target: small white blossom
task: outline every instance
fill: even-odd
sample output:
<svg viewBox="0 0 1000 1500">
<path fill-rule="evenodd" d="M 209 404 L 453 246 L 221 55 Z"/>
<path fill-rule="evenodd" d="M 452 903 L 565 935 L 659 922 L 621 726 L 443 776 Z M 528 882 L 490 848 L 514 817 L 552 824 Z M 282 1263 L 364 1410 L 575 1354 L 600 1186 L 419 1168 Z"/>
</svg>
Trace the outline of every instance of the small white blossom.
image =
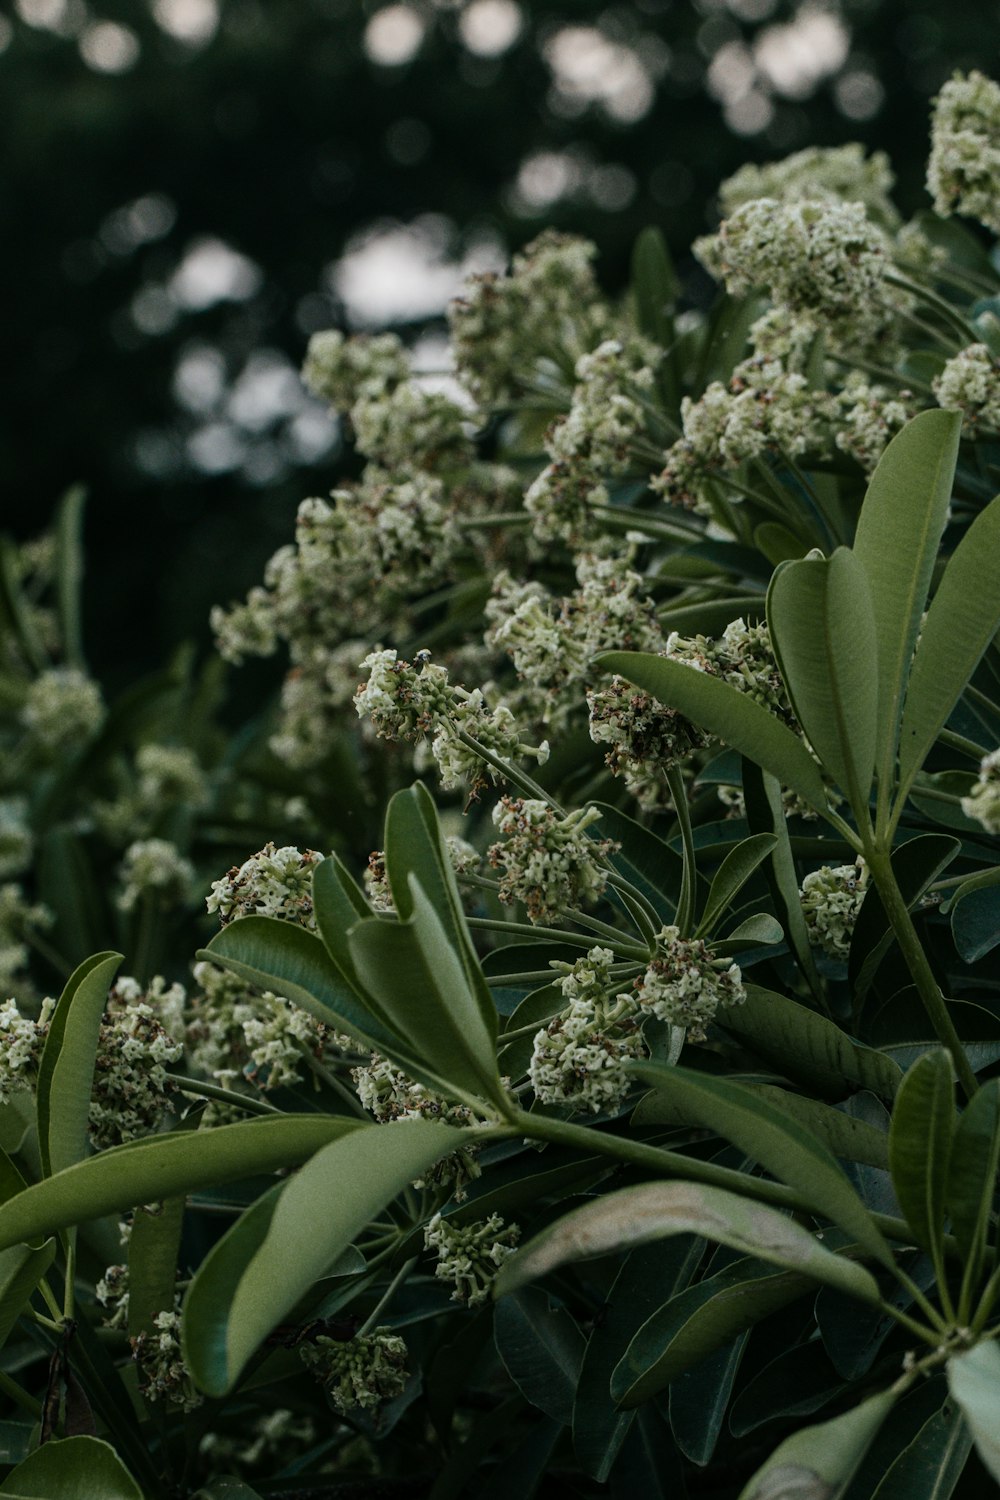
<svg viewBox="0 0 1000 1500">
<path fill-rule="evenodd" d="M 325 1390 L 334 1409 L 345 1414 L 357 1408 L 371 1410 L 401 1394 L 409 1378 L 406 1367 L 407 1349 L 403 1339 L 386 1327 L 380 1327 L 365 1335 L 359 1334 L 344 1342 L 321 1336 L 300 1346 L 301 1358 Z"/>
<path fill-rule="evenodd" d="M 125 851 L 120 870 L 120 890 L 115 902 L 122 912 L 131 912 L 143 897 L 152 897 L 171 905 L 181 903 L 196 877 L 191 861 L 181 855 L 176 845 L 169 841 L 155 838 L 135 841 Z"/>
<path fill-rule="evenodd" d="M 501 872 L 499 898 L 505 904 L 522 901 L 532 922 L 545 922 L 557 917 L 568 908 L 597 902 L 606 887 L 608 871 L 601 862 L 620 847 L 610 840 L 594 840 L 585 831 L 601 818 L 596 808 L 580 808 L 561 818 L 544 800 L 503 797 L 493 810 L 493 822 L 505 839 L 488 850 L 489 863 Z"/>
<path fill-rule="evenodd" d="M 596 1112 L 617 1109 L 631 1084 L 624 1065 L 645 1055 L 634 999 L 628 994 L 615 995 L 611 967 L 615 958 L 610 949 L 595 947 L 568 969 L 559 985 L 569 1004 L 535 1036 L 528 1075 L 537 1099 L 544 1104 L 567 1104 Z"/>
<path fill-rule="evenodd" d="M 516 1224 L 507 1225 L 502 1217 L 494 1212 L 487 1219 L 456 1224 L 436 1213 L 426 1225 L 424 1235 L 425 1248 L 437 1251 L 436 1277 L 455 1284 L 451 1299 L 473 1309 L 489 1299 L 491 1284 L 501 1266 L 514 1253 L 521 1234 L 520 1226 Z"/>
<path fill-rule="evenodd" d="M 168 1114 L 176 1087 L 167 1074 L 166 1065 L 178 1061 L 183 1053 L 183 1044 L 171 1037 L 156 1017 L 151 1006 L 141 1001 L 108 1013 L 100 1029 L 89 1118 L 90 1137 L 95 1148 L 102 1149 L 153 1133 Z"/>
<path fill-rule="evenodd" d="M 55 1003 L 53 999 L 46 999 L 37 1020 L 23 1015 L 14 999 L 9 999 L 0 1005 L 0 1105 L 8 1103 L 12 1095 L 32 1088 L 36 1077 L 38 1063 Z"/>
<path fill-rule="evenodd" d="M 200 1406 L 205 1399 L 195 1386 L 181 1349 L 181 1314 L 177 1309 L 158 1313 L 153 1319 L 154 1333 L 142 1332 L 130 1341 L 139 1373 L 139 1384 L 144 1397 L 155 1402 L 166 1402 L 188 1413 Z"/>
<path fill-rule="evenodd" d="M 870 382 L 860 372 L 851 372 L 837 399 L 841 412 L 835 436 L 836 446 L 856 459 L 867 474 L 873 471 L 890 440 L 916 412 L 916 403 L 912 392 L 904 388 L 894 393 L 885 386 Z"/>
<path fill-rule="evenodd" d="M 856 864 L 833 867 L 825 866 L 804 876 L 800 899 L 811 943 L 834 959 L 844 959 L 849 955 L 854 927 L 866 891 L 867 867 L 860 857 Z"/>
<path fill-rule="evenodd" d="M 966 430 L 974 432 L 981 427 L 994 430 L 1000 429 L 1000 363 L 984 343 L 969 345 L 948 361 L 933 382 L 934 394 L 941 408 L 961 410 Z"/>
<path fill-rule="evenodd" d="M 962 799 L 961 805 L 964 815 L 977 821 L 991 834 L 1000 837 L 1000 748 L 982 758 L 978 777 L 968 796 Z"/>
<path fill-rule="evenodd" d="M 711 949 L 703 941 L 682 938 L 676 925 L 663 928 L 657 940 L 657 956 L 635 983 L 637 998 L 642 1010 L 669 1024 L 685 1028 L 693 1040 L 704 1039 L 706 1027 L 721 1007 L 743 1003 L 745 996 L 740 968 L 735 964 L 716 959 Z"/>
<path fill-rule="evenodd" d="M 336 409 L 347 411 L 362 397 L 379 397 L 408 379 L 410 367 L 408 358 L 399 338 L 393 334 L 346 336 L 338 330 L 325 330 L 311 336 L 302 373 L 304 382 L 315 395 L 328 401 Z"/>
<path fill-rule="evenodd" d="M 302 851 L 292 846 L 278 848 L 271 842 L 238 867 L 232 867 L 226 876 L 212 883 L 211 892 L 206 899 L 207 911 L 219 913 L 221 924 L 250 915 L 268 916 L 292 921 L 313 931 L 316 925 L 312 901 L 312 875 L 315 867 L 324 857 L 314 849 Z"/>
<path fill-rule="evenodd" d="M 927 187 L 933 198 L 936 212 L 945 216 L 958 213 L 972 217 L 996 232 L 1000 232 L 1000 85 L 973 70 L 967 77 L 957 73 L 942 88 L 935 102 L 931 125 L 931 150 L 927 171 Z"/>
<path fill-rule="evenodd" d="M 712 740 L 677 710 L 668 707 L 619 676 L 614 676 L 610 684 L 586 694 L 590 712 L 590 737 L 597 743 L 607 744 L 606 763 L 613 774 L 622 776 L 629 790 L 645 808 L 668 805 L 669 795 L 664 773 L 667 768 L 682 764 L 692 752 L 705 748 Z"/>
<path fill-rule="evenodd" d="M 857 142 L 834 148 L 807 148 L 778 161 L 762 165 L 746 164 L 722 183 L 719 189 L 720 210 L 724 218 L 728 218 L 744 203 L 754 199 L 767 198 L 786 203 L 803 199 L 820 199 L 863 204 L 870 217 L 887 228 L 895 228 L 899 217 L 890 196 L 895 180 L 887 155 L 880 151 L 866 157 L 864 147 Z"/>
<path fill-rule="evenodd" d="M 104 706 L 100 686 L 77 668 L 59 667 L 44 672 L 31 683 L 21 714 L 22 722 L 42 747 L 51 753 L 73 748 L 94 733 L 104 719 Z"/>
</svg>

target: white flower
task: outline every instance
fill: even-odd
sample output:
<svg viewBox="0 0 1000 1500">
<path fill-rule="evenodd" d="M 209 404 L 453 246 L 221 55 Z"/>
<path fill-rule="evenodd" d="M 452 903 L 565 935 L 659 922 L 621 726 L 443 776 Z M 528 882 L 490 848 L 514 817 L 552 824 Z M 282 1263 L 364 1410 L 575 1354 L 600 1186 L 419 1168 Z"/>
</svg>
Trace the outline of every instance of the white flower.
<svg viewBox="0 0 1000 1500">
<path fill-rule="evenodd" d="M 312 335 L 302 373 L 304 382 L 315 395 L 328 401 L 336 408 L 347 412 L 359 398 L 379 397 L 409 377 L 409 360 L 399 338 L 394 334 L 360 335 L 349 338 L 337 330 L 327 330 Z"/>
<path fill-rule="evenodd" d="M 265 847 L 238 867 L 231 868 L 227 875 L 213 883 L 205 904 L 209 912 L 218 912 L 223 925 L 240 917 L 255 915 L 274 917 L 292 921 L 311 930 L 316 930 L 312 901 L 312 877 L 314 868 L 324 857 L 314 849 L 302 851 L 292 846 L 278 848 L 270 841 Z"/>
<path fill-rule="evenodd" d="M 1000 748 L 985 756 L 981 762 L 978 778 L 967 797 L 962 799 L 961 807 L 966 816 L 980 822 L 986 831 L 1000 837 Z"/>
<path fill-rule="evenodd" d="M 409 1378 L 406 1367 L 407 1349 L 403 1339 L 386 1327 L 380 1327 L 365 1335 L 359 1334 L 348 1340 L 338 1341 L 322 1335 L 300 1346 L 301 1359 L 324 1387 L 335 1410 L 346 1414 L 356 1408 L 372 1409 L 401 1394 Z"/>
<path fill-rule="evenodd" d="M 105 715 L 100 686 L 77 668 L 61 667 L 42 672 L 31 684 L 21 714 L 22 722 L 43 748 L 52 753 L 75 747 L 99 727 Z"/>
<path fill-rule="evenodd" d="M 131 912 L 143 897 L 149 896 L 171 905 L 181 902 L 194 881 L 195 871 L 190 861 L 181 855 L 176 845 L 169 841 L 155 838 L 135 841 L 126 849 L 120 869 L 121 888 L 115 902 L 122 912 Z"/>
<path fill-rule="evenodd" d="M 617 1109 L 631 1084 L 624 1065 L 645 1055 L 633 996 L 627 993 L 615 995 L 611 967 L 615 958 L 611 950 L 596 946 L 574 964 L 568 967 L 560 986 L 569 1004 L 535 1036 L 528 1074 L 537 1099 L 544 1104 L 567 1104 L 596 1112 Z"/>
<path fill-rule="evenodd" d="M 636 995 L 642 1010 L 672 1025 L 686 1028 L 690 1037 L 695 1040 L 703 1039 L 706 1027 L 720 1007 L 742 1003 L 745 997 L 740 968 L 735 964 L 716 959 L 711 949 L 703 941 L 682 938 L 676 925 L 662 928 L 657 941 L 657 956 L 636 983 Z"/>
<path fill-rule="evenodd" d="M 980 73 L 974 71 L 965 77 L 958 73 L 943 86 L 935 102 L 931 126 L 932 142 L 927 171 L 927 187 L 933 197 L 936 212 L 946 216 L 957 212 L 976 219 L 996 232 L 1000 232 L 1000 86 Z"/>
<path fill-rule="evenodd" d="M 861 203 L 870 217 L 888 229 L 898 224 L 898 215 L 890 197 L 895 178 L 885 152 L 875 152 L 867 158 L 861 143 L 850 143 L 836 148 L 807 148 L 778 161 L 762 165 L 746 164 L 719 187 L 719 201 L 723 217 L 728 218 L 745 202 L 760 198 L 789 202 L 806 198 Z"/>
<path fill-rule="evenodd" d="M 205 1399 L 195 1386 L 190 1372 L 184 1360 L 181 1345 L 181 1313 L 176 1309 L 158 1313 L 153 1319 L 154 1333 L 143 1332 L 131 1340 L 134 1359 L 138 1367 L 140 1389 L 146 1398 L 155 1402 L 163 1401 L 189 1412 L 200 1406 Z"/>
<path fill-rule="evenodd" d="M 935 397 L 942 408 L 961 410 L 967 431 L 974 431 L 980 427 L 997 430 L 1000 426 L 1000 363 L 985 344 L 979 343 L 968 346 L 948 361 L 941 372 L 932 383 Z"/>
<path fill-rule="evenodd" d="M 619 847 L 613 841 L 588 838 L 586 830 L 601 817 L 597 808 L 580 808 L 561 818 L 544 800 L 502 798 L 493 809 L 493 822 L 506 839 L 487 850 L 491 866 L 501 871 L 499 897 L 503 903 L 523 902 L 531 922 L 547 922 L 570 908 L 597 902 L 604 890 L 609 872 L 600 862 Z"/>
<path fill-rule="evenodd" d="M 833 959 L 844 959 L 849 955 L 854 926 L 864 898 L 868 871 L 864 861 L 860 857 L 855 864 L 835 867 L 823 866 L 805 876 L 800 893 L 800 899 L 811 943 L 820 948 Z"/>
<path fill-rule="evenodd" d="M 453 1300 L 472 1308 L 485 1303 L 489 1297 L 491 1284 L 501 1266 L 514 1252 L 521 1235 L 520 1225 L 514 1224 L 506 1225 L 502 1217 L 494 1212 L 487 1219 L 456 1224 L 436 1213 L 425 1227 L 424 1240 L 425 1248 L 436 1250 L 438 1259 L 435 1274 L 439 1279 L 454 1282 Z"/>
</svg>

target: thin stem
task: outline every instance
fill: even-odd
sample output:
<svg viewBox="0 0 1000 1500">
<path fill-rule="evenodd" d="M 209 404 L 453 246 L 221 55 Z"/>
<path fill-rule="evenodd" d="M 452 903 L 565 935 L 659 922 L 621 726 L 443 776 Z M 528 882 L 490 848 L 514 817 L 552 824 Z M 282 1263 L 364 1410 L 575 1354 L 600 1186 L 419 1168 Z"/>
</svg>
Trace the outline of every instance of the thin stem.
<svg viewBox="0 0 1000 1500">
<path fill-rule="evenodd" d="M 936 1349 L 940 1342 L 940 1333 L 926 1327 L 892 1304 L 883 1301 L 880 1305 L 883 1312 L 924 1342 L 930 1344 Z"/>
<path fill-rule="evenodd" d="M 276 1107 L 256 1098 L 242 1095 L 218 1085 L 168 1072 L 167 1078 L 183 1093 L 220 1101 L 250 1113 L 271 1115 L 283 1113 Z"/>
<path fill-rule="evenodd" d="M 533 939 L 546 938 L 589 949 L 596 944 L 590 936 L 560 929 L 534 925 L 529 923 L 510 922 L 498 919 L 467 917 L 465 922 L 470 928 L 529 937 Z M 616 944 L 623 953 L 639 958 L 646 957 L 646 950 L 629 941 L 615 928 L 595 920 L 594 925 L 599 935 Z"/>
<path fill-rule="evenodd" d="M 974 1316 L 970 1325 L 970 1331 L 974 1334 L 979 1334 L 983 1329 L 988 1321 L 1000 1293 L 1000 1265 L 994 1271 L 984 1289 Z"/>
<path fill-rule="evenodd" d="M 609 873 L 607 884 L 636 904 L 632 914 L 648 947 L 650 953 L 655 952 L 657 935 L 662 925 L 660 916 L 644 894 L 617 871 L 613 870 Z"/>
<path fill-rule="evenodd" d="M 300 1040 L 299 1046 L 306 1063 L 316 1078 L 332 1091 L 347 1107 L 351 1113 L 364 1119 L 369 1118 L 357 1095 L 350 1089 L 315 1057 L 306 1044 Z"/>
<path fill-rule="evenodd" d="M 399 1288 L 409 1276 L 418 1262 L 419 1256 L 414 1256 L 403 1265 L 395 1276 L 369 1316 L 360 1328 L 356 1337 L 360 1338 L 371 1332 L 377 1325 L 379 1319 Z"/>
<path fill-rule="evenodd" d="M 970 1100 L 978 1089 L 978 1082 L 958 1035 L 911 918 L 907 904 L 901 893 L 887 851 L 868 847 L 865 854 L 886 913 L 927 1015 L 938 1038 L 951 1054 L 953 1067 L 964 1093 Z"/>
<path fill-rule="evenodd" d="M 938 314 L 963 340 L 963 345 L 974 344 L 980 340 L 977 333 L 946 299 L 924 286 L 907 278 L 889 273 L 884 277 L 887 283 L 908 292 Z"/>
<path fill-rule="evenodd" d="M 76 1239 L 75 1231 L 71 1231 L 66 1238 L 66 1256 L 62 1318 L 68 1322 L 74 1318 L 75 1296 Z"/>
<path fill-rule="evenodd" d="M 673 764 L 665 772 L 680 831 L 682 846 L 682 871 L 676 918 L 681 938 L 690 937 L 695 915 L 695 892 L 696 870 L 695 853 L 687 792 L 680 767 Z"/>
<path fill-rule="evenodd" d="M 985 747 L 954 732 L 943 728 L 938 735 L 938 739 L 941 743 L 966 754 L 977 761 L 981 760 L 988 752 Z"/>
<path fill-rule="evenodd" d="M 526 773 L 500 757 L 495 755 L 477 740 L 463 731 L 459 731 L 457 736 L 460 742 L 470 749 L 486 763 L 499 772 L 502 777 L 523 792 L 527 793 L 531 798 L 542 800 L 561 816 L 565 816 L 564 810 L 557 801 Z"/>
<path fill-rule="evenodd" d="M 52 1316 L 57 1321 L 61 1319 L 63 1315 L 62 1311 L 53 1293 L 46 1277 L 43 1277 L 37 1288 Z"/>
<path fill-rule="evenodd" d="M 493 527 L 504 528 L 527 527 L 531 522 L 532 517 L 522 510 L 511 512 L 498 512 L 481 516 L 475 516 L 464 518 L 458 522 L 458 528 L 463 531 L 474 530 Z"/>
<path fill-rule="evenodd" d="M 942 1316 L 919 1287 L 900 1267 L 896 1266 L 894 1270 L 897 1279 L 931 1323 L 941 1332 L 945 1332 L 950 1325 L 949 1321 Z M 944 1267 L 935 1267 L 938 1273 L 939 1283 L 943 1280 L 942 1272 Z"/>
<path fill-rule="evenodd" d="M 905 375 L 888 367 L 853 357 L 848 357 L 827 353 L 825 357 L 836 363 L 852 369 L 859 369 L 878 378 L 894 382 L 903 388 L 929 395 L 933 393 L 929 383 Z"/>
<path fill-rule="evenodd" d="M 35 1420 L 40 1420 L 43 1413 L 42 1403 L 32 1397 L 15 1381 L 5 1372 L 0 1369 L 0 1391 L 20 1406 Z"/>
</svg>

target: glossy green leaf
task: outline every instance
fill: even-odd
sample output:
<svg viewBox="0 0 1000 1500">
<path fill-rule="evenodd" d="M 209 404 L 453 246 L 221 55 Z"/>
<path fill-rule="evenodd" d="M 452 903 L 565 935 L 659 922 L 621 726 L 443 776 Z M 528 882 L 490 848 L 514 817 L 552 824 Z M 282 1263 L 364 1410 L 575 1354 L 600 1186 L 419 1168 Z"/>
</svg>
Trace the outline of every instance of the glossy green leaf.
<svg viewBox="0 0 1000 1500">
<path fill-rule="evenodd" d="M 942 914 L 947 914 L 966 896 L 974 892 L 1000 884 L 1000 863 L 988 869 L 982 870 L 969 877 L 954 889 L 944 894 L 940 908 Z"/>
<path fill-rule="evenodd" d="M 919 1245 L 941 1257 L 949 1167 L 956 1120 L 954 1101 L 953 1071 L 948 1051 L 938 1047 L 918 1058 L 905 1076 L 896 1096 L 890 1130 L 890 1168 L 899 1204 Z"/>
<path fill-rule="evenodd" d="M 565 1263 L 611 1253 L 682 1233 L 698 1234 L 840 1288 L 864 1300 L 878 1298 L 876 1281 L 866 1269 L 826 1249 L 814 1235 L 777 1210 L 721 1189 L 694 1183 L 673 1181 L 649 1183 L 607 1194 L 558 1219 L 505 1262 L 493 1285 L 497 1297 L 549 1273 Z"/>
<path fill-rule="evenodd" d="M 682 863 L 680 856 L 652 831 L 628 816 L 619 809 L 602 802 L 592 802 L 592 806 L 601 812 L 601 821 L 594 828 L 595 837 L 610 838 L 621 845 L 621 849 L 610 857 L 614 867 L 642 891 L 666 920 L 674 916 L 681 879 Z"/>
<path fill-rule="evenodd" d="M 216 1244 L 197 1270 L 185 1301 L 183 1339 L 186 1358 L 196 1382 L 209 1394 L 222 1396 L 230 1391 L 261 1342 L 366 1226 L 405 1187 L 444 1156 L 475 1139 L 482 1143 L 483 1131 L 418 1120 L 405 1120 L 386 1125 L 357 1126 L 321 1150 L 289 1181 L 257 1203 Z"/>
<path fill-rule="evenodd" d="M 770 1104 L 805 1128 L 828 1147 L 834 1156 L 883 1168 L 888 1168 L 888 1136 L 872 1125 L 821 1102 L 772 1085 L 741 1083 L 743 1089 Z M 640 1100 L 632 1116 L 634 1125 L 665 1124 L 681 1126 L 690 1123 L 690 1115 L 668 1086 L 653 1091 Z"/>
<path fill-rule="evenodd" d="M 829 560 L 811 558 L 785 564 L 776 571 L 768 595 L 768 618 L 772 645 L 798 719 L 819 758 L 843 790 L 859 823 L 867 823 L 869 798 L 874 771 L 878 714 L 878 666 L 875 618 L 871 592 L 863 565 L 848 548 L 838 548 Z"/>
<path fill-rule="evenodd" d="M 718 957 L 745 954 L 748 950 L 762 946 L 774 946 L 784 941 L 784 933 L 779 922 L 768 913 L 756 913 L 745 919 L 722 938 L 713 939 L 711 946 L 713 951 Z"/>
<path fill-rule="evenodd" d="M 662 230 L 651 226 L 641 231 L 634 245 L 631 262 L 631 282 L 638 327 L 643 334 L 665 349 L 673 340 L 673 306 L 679 292 L 679 284 Z"/>
<path fill-rule="evenodd" d="M 833 1365 L 819 1340 L 812 1339 L 805 1343 L 783 1349 L 748 1381 L 734 1401 L 730 1413 L 729 1427 L 735 1437 L 740 1438 L 777 1419 L 810 1416 L 843 1390 L 845 1382 Z"/>
<path fill-rule="evenodd" d="M 344 1133 L 360 1128 L 357 1122 L 338 1117 L 312 1114 L 259 1118 L 196 1132 L 182 1131 L 152 1136 L 104 1151 L 30 1187 L 0 1206 L 0 1249 L 117 1211 L 299 1164 Z"/>
<path fill-rule="evenodd" d="M 933 1415 L 894 1461 L 873 1493 L 872 1500 L 949 1500 L 962 1474 L 972 1447 L 972 1436 L 960 1410 L 947 1404 Z"/>
<path fill-rule="evenodd" d="M 0 1252 L 0 1348 L 5 1344 L 30 1297 L 52 1263 L 57 1247 L 55 1239 L 49 1239 L 36 1249 L 25 1245 L 13 1246 Z"/>
<path fill-rule="evenodd" d="M 896 1399 L 890 1390 L 876 1394 L 849 1411 L 827 1422 L 803 1428 L 784 1441 L 741 1491 L 739 1500 L 838 1500 Z"/>
<path fill-rule="evenodd" d="M 726 1029 L 741 1037 L 788 1075 L 835 1099 L 843 1098 L 846 1086 L 868 1089 L 882 1097 L 893 1097 L 902 1077 L 900 1067 L 884 1054 L 856 1042 L 835 1023 L 779 993 L 748 984 L 744 1005 L 729 1007 L 720 1018 Z"/>
<path fill-rule="evenodd" d="M 814 994 L 820 993 L 821 985 L 799 895 L 799 878 L 791 848 L 780 785 L 774 777 L 761 770 L 751 758 L 742 759 L 742 782 L 747 821 L 752 833 L 772 832 L 776 842 L 764 867 L 777 917 L 797 962 Z"/>
<path fill-rule="evenodd" d="M 670 1382 L 668 1394 L 670 1425 L 679 1448 L 691 1462 L 702 1468 L 710 1463 L 721 1433 L 748 1338 L 748 1331 L 743 1331 L 736 1339 L 709 1355 L 696 1366 L 686 1371 L 683 1377 Z"/>
<path fill-rule="evenodd" d="M 995 949 L 1000 942 L 1000 887 L 992 885 L 965 893 L 961 902 L 955 905 L 951 914 L 951 928 L 957 951 L 965 963 L 974 963 Z"/>
<path fill-rule="evenodd" d="M 667 1242 L 653 1242 L 630 1253 L 623 1263 L 588 1340 L 577 1386 L 573 1417 L 573 1440 L 576 1457 L 587 1473 L 601 1483 L 605 1482 L 632 1424 L 635 1412 L 616 1409 L 610 1399 L 610 1376 L 642 1323 L 668 1298 L 684 1289 L 696 1270 L 705 1244 L 695 1236 L 678 1236 Z"/>
<path fill-rule="evenodd" d="M 914 656 L 900 736 L 899 769 L 901 788 L 905 793 L 921 766 L 1000 624 L 1000 595 L 996 583 L 996 559 L 1000 552 L 1000 496 L 975 518 L 951 557 L 924 620 Z"/>
<path fill-rule="evenodd" d="M 737 1082 L 676 1067 L 668 1069 L 656 1063 L 640 1063 L 629 1067 L 638 1077 L 669 1093 L 691 1121 L 718 1132 L 767 1169 L 774 1176 L 796 1190 L 815 1210 L 840 1226 L 884 1265 L 892 1265 L 892 1253 L 862 1202 L 830 1151 L 807 1128 L 764 1098 L 751 1092 Z"/>
<path fill-rule="evenodd" d="M 683 1461 L 672 1435 L 667 1418 L 653 1405 L 648 1405 L 637 1412 L 625 1414 L 635 1419 L 610 1476 L 610 1496 L 616 1500 L 687 1500 Z"/>
<path fill-rule="evenodd" d="M 553 1307 L 547 1295 L 538 1288 L 524 1287 L 497 1304 L 494 1316 L 494 1334 L 500 1358 L 514 1384 L 531 1404 L 562 1425 L 568 1425 L 572 1422 L 574 1400 L 586 1341 L 577 1324 L 566 1310 Z"/>
<path fill-rule="evenodd" d="M 383 1051 L 392 1047 L 394 1035 L 368 1008 L 330 957 L 322 940 L 297 924 L 271 917 L 249 916 L 227 924 L 197 956 L 231 971 L 258 989 L 275 991 L 323 1022 L 358 1039 L 364 1045 Z"/>
<path fill-rule="evenodd" d="M 90 1436 L 75 1436 L 46 1442 L 13 1470 L 0 1486 L 0 1495 L 8 1495 L 14 1500 L 98 1500 L 144 1500 L 139 1486 L 128 1472 L 109 1443 Z"/>
<path fill-rule="evenodd" d="M 54 532 L 55 547 L 54 578 L 58 616 L 64 656 L 67 664 L 85 670 L 82 641 L 81 590 L 84 568 L 84 557 L 82 536 L 86 491 L 83 486 L 77 485 L 70 488 L 61 498 L 57 509 Z"/>
<path fill-rule="evenodd" d="M 176 1197 L 137 1208 L 133 1218 L 128 1244 L 128 1332 L 130 1337 L 154 1332 L 154 1319 L 158 1314 L 172 1309 L 185 1206 L 184 1197 Z"/>
<path fill-rule="evenodd" d="M 397 922 L 374 918 L 357 924 L 349 934 L 350 948 L 359 977 L 370 995 L 377 996 L 383 1016 L 409 1046 L 446 1084 L 446 1093 L 485 1097 L 506 1104 L 495 1063 L 495 1025 L 488 1026 L 474 988 L 469 984 L 462 958 L 414 875 L 410 875 L 411 918 Z"/>
<path fill-rule="evenodd" d="M 347 934 L 355 923 L 371 916 L 372 910 L 362 891 L 347 868 L 336 854 L 331 854 L 314 867 L 312 880 L 313 904 L 318 932 L 334 965 L 341 971 L 342 978 L 358 992 L 357 1000 L 361 1000 L 360 987 L 350 954 Z"/>
<path fill-rule="evenodd" d="M 1000 1157 L 1000 1080 L 994 1078 L 982 1084 L 958 1120 L 946 1180 L 945 1199 L 952 1230 L 969 1270 L 970 1284 L 975 1285 L 985 1249 Z"/>
<path fill-rule="evenodd" d="M 875 469 L 864 500 L 854 540 L 854 552 L 869 580 L 877 641 L 879 748 L 880 773 L 886 782 L 890 781 L 913 653 L 948 512 L 961 425 L 959 413 L 933 409 L 917 415 L 891 440 Z"/>
<path fill-rule="evenodd" d="M 699 923 L 698 936 L 710 934 L 753 873 L 775 848 L 778 840 L 773 833 L 757 833 L 742 841 L 729 851 L 713 878 L 706 904 Z"/>
<path fill-rule="evenodd" d="M 828 799 L 818 767 L 798 736 L 772 714 L 730 684 L 677 661 L 654 655 L 632 652 L 612 652 L 600 655 L 595 662 L 601 669 L 621 675 L 669 707 L 679 710 L 696 724 L 751 759 L 805 799 L 816 811 L 826 812 Z"/>
<path fill-rule="evenodd" d="M 756 1257 L 745 1257 L 670 1298 L 639 1329 L 612 1375 L 611 1394 L 624 1408 L 631 1409 L 658 1392 L 728 1344 L 741 1333 L 815 1288 L 813 1282 L 805 1274 L 768 1264 Z"/>
<path fill-rule="evenodd" d="M 39 1064 L 36 1089 L 40 1154 L 44 1171 L 49 1175 L 84 1159 L 89 1150 L 89 1114 L 99 1033 L 110 988 L 123 955 L 104 952 L 85 960 L 70 976 L 54 1011 Z"/>
<path fill-rule="evenodd" d="M 947 1362 L 947 1376 L 951 1395 L 961 1408 L 972 1434 L 979 1457 L 995 1479 L 1000 1481 L 1000 1425 L 996 1419 L 1000 1407 L 1000 1347 L 994 1340 L 981 1342 L 967 1352 L 953 1357 Z"/>
</svg>

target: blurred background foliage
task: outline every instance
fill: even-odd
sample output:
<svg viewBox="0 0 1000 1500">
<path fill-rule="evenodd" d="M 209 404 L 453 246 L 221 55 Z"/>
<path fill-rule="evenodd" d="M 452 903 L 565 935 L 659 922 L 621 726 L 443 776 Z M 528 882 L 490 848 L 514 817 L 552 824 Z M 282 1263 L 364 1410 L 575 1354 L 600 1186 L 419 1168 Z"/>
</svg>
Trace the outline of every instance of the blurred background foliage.
<svg viewBox="0 0 1000 1500">
<path fill-rule="evenodd" d="M 242 594 L 290 531 L 298 499 L 324 491 L 351 462 L 326 411 L 306 396 L 296 377 L 308 335 L 323 326 L 394 327 L 413 337 L 427 370 L 441 366 L 441 312 L 468 270 L 498 264 L 548 223 L 595 239 L 605 286 L 623 286 L 634 236 L 648 222 L 664 228 L 691 299 L 708 296 L 707 280 L 685 253 L 692 238 L 715 223 L 714 188 L 742 163 L 857 139 L 891 154 L 904 213 L 922 208 L 929 98 L 956 67 L 996 73 L 996 0 L 844 0 L 839 6 L 764 0 L 635 0 L 628 4 L 501 0 L 17 0 L 0 15 L 0 81 L 6 101 L 5 196 L 4 527 L 23 539 L 46 526 L 58 494 L 76 480 L 89 485 L 87 631 L 98 671 L 120 687 L 186 637 L 207 641 L 209 606 Z"/>
</svg>

